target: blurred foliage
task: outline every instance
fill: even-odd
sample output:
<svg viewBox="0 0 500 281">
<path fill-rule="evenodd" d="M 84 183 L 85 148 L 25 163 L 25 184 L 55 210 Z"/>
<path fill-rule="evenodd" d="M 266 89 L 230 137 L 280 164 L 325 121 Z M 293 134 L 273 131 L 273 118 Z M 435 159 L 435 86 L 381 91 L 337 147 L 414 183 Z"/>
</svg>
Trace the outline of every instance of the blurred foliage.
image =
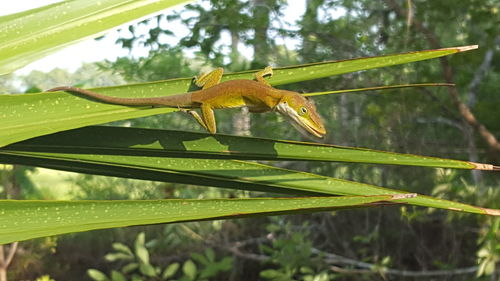
<svg viewBox="0 0 500 281">
<path fill-rule="evenodd" d="M 497 242 L 500 240 L 500 219 L 491 219 L 489 224 L 486 224 L 483 228 L 484 236 L 480 239 L 479 243 L 481 247 L 480 248 L 477 253 L 479 268 L 477 272 L 477 276 L 494 276 L 497 274 L 495 272 L 497 264 L 500 262 L 500 243 Z"/>
<path fill-rule="evenodd" d="M 197 60 L 190 60 L 185 57 L 182 49 L 175 47 L 176 48 L 152 50 L 149 52 L 149 56 L 136 58 L 122 57 L 113 62 L 109 61 L 97 64 L 102 68 L 121 75 L 128 81 L 140 82 L 147 81 L 163 80 L 173 78 L 194 76 L 198 74 L 199 70 L 194 66 L 198 64 Z"/>
<path fill-rule="evenodd" d="M 12 270 L 18 280 L 34 279 L 47 273 L 56 280 L 68 280 L 69 276 L 82 276 L 87 268 L 97 268 L 103 277 L 113 280 L 129 280 L 134 273 L 148 281 L 148 274 L 157 274 L 154 280 L 198 278 L 209 266 L 223 262 L 229 246 L 266 237 L 266 244 L 245 246 L 242 254 L 233 256 L 232 267 L 222 271 L 227 280 L 414 280 L 423 278 L 382 275 L 385 267 L 415 271 L 450 270 L 478 266 L 477 271 L 468 274 L 431 276 L 433 280 L 496 280 L 500 274 L 499 221 L 483 217 L 409 207 L 386 207 L 378 209 L 260 219 L 234 220 L 132 228 L 76 234 L 48 241 L 41 239 L 24 243 Z M 461 99 L 469 105 L 479 121 L 495 135 L 500 136 L 499 114 L 500 51 L 495 39 L 500 36 L 500 2 L 496 0 L 431 1 L 305 0 L 305 8 L 299 17 L 287 23 L 284 16 L 296 3 L 279 0 L 204 0 L 169 14 L 161 15 L 129 27 L 128 34 L 117 41 L 125 48 L 145 47 L 149 49 L 148 57 L 120 59 L 99 63 L 100 70 L 87 66 L 71 75 L 58 69 L 46 74 L 34 72 L 12 84 L 0 83 L 0 92 L 35 86 L 42 89 L 63 85 L 95 86 L 192 76 L 218 66 L 237 71 L 268 65 L 283 65 L 395 53 L 433 48 L 419 24 L 431 31 L 443 47 L 479 44 L 481 49 L 451 57 L 449 61 Z M 323 142 L 497 164 L 500 160 L 475 133 L 467 128 L 445 89 L 389 90 L 382 94 L 323 96 L 313 98 L 330 132 Z M 500 208 L 499 178 L 497 173 L 339 163 L 301 162 L 278 162 L 279 166 L 412 191 L 493 208 Z M 247 196 L 248 194 L 218 189 L 83 176 L 73 180 L 80 190 L 73 195 L 83 199 L 162 198 L 185 197 L 198 198 Z M 443 72 L 440 61 L 436 60 L 355 73 L 285 86 L 289 89 L 305 92 L 418 82 L 443 82 Z M 301 136 L 293 130 L 275 113 L 250 115 L 250 131 L 253 136 L 301 140 Z M 178 113 L 118 122 L 122 125 L 188 130 L 202 130 L 187 114 Z M 376 265 L 372 270 L 327 263 L 323 255 L 311 253 L 313 248 Z M 243 118 L 239 110 L 225 110 L 216 114 L 221 133 L 235 133 L 235 118 Z M 144 246 L 141 260 L 133 247 L 132 256 L 109 245 L 125 246 L 144 230 L 150 239 Z M 118 253 L 130 260 L 119 259 L 106 263 L 96 259 L 107 253 Z M 1 174 L 3 189 L 15 173 L 7 166 Z M 138 264 L 133 273 L 122 272 L 128 263 Z M 189 30 L 187 34 L 179 35 L 176 29 L 179 25 Z M 407 13 L 402 17 L 394 8 L 394 2 Z M 489 50 L 492 54 L 489 65 L 483 66 Z M 177 36 L 180 42 L 173 44 L 167 40 Z M 249 50 L 253 57 L 245 57 L 242 50 Z M 342 267 L 343 272 L 333 272 L 333 266 Z M 33 194 L 27 184 L 24 196 Z M 150 267 L 143 264 L 147 252 Z M 256 259 L 254 255 L 263 255 L 266 259 Z"/>
<path fill-rule="evenodd" d="M 18 91 L 17 87 L 16 86 L 13 82 L 14 81 L 13 76 L 15 75 L 9 74 L 5 75 L 0 76 L 0 94 L 8 93 L 12 93 Z"/>
<path fill-rule="evenodd" d="M 0 171 L 0 197 L 7 199 L 39 199 L 41 195 L 38 189 L 37 190 L 34 183 L 29 176 L 30 172 L 34 171 L 36 169 L 31 167 L 16 165 L 2 165 Z"/>
<path fill-rule="evenodd" d="M 275 268 L 265 269 L 260 272 L 260 277 L 269 280 L 279 281 L 282 280 L 302 280 L 307 281 L 311 280 L 321 281 L 334 279 L 335 275 L 330 272 L 326 269 L 327 265 L 323 261 L 322 256 L 313 255 L 312 250 L 312 242 L 309 237 L 309 225 L 306 221 L 301 225 L 294 225 L 289 221 L 284 221 L 277 218 L 272 218 L 271 223 L 267 225 L 268 235 L 272 235 L 273 240 L 271 245 L 260 244 L 260 250 L 268 255 L 268 259 L 265 264 L 269 264 Z"/>
<path fill-rule="evenodd" d="M 208 280 L 230 270 L 232 266 L 232 259 L 226 256 L 219 261 L 216 260 L 215 252 L 211 248 L 207 248 L 202 254 L 196 253 L 192 253 L 190 258 L 182 263 L 176 262 L 169 263 L 165 266 L 157 265 L 152 265 L 150 257 L 150 252 L 148 249 L 148 244 L 145 240 L 145 235 L 143 231 L 136 236 L 133 250 L 123 243 L 113 243 L 112 247 L 114 251 L 105 255 L 105 261 L 117 264 L 121 268 L 118 270 L 112 270 L 109 277 L 104 273 L 96 269 L 90 269 L 86 272 L 93 280 L 100 281 L 113 280 L 111 281 L 134 280 L 177 280 L 181 281 Z"/>
<path fill-rule="evenodd" d="M 44 275 L 36 279 L 36 281 L 55 281 L 54 279 L 50 278 L 50 276 L 48 275 Z"/>
<path fill-rule="evenodd" d="M 146 199 L 161 198 L 166 195 L 161 191 L 164 187 L 166 191 L 170 184 L 166 183 L 152 183 L 145 181 L 141 181 L 121 178 L 107 177 L 100 177 L 89 175 L 79 175 L 73 182 L 78 188 L 72 193 L 74 193 L 72 197 L 76 199 L 87 199 L 94 200 L 105 199 L 112 200 L 135 199 Z"/>
</svg>

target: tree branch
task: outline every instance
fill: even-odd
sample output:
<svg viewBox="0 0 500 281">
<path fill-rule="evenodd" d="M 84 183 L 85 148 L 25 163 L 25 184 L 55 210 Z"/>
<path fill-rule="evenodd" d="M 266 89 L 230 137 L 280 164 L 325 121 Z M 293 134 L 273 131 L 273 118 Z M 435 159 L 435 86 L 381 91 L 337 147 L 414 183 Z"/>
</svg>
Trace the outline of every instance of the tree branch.
<svg viewBox="0 0 500 281">
<path fill-rule="evenodd" d="M 473 108 L 477 100 L 477 91 L 482 80 L 484 76 L 487 72 L 491 65 L 494 53 L 494 50 L 497 45 L 500 46 L 500 35 L 497 35 L 493 41 L 493 46 L 488 49 L 485 53 L 484 59 L 480 66 L 477 70 L 472 81 L 471 82 L 468 88 L 468 94 L 467 107 Z"/>
<path fill-rule="evenodd" d="M 17 250 L 18 242 L 15 242 L 10 245 L 10 246 L 8 254 L 4 262 L 4 266 L 7 267 L 9 266 L 12 261 L 15 254 Z"/>
<path fill-rule="evenodd" d="M 458 109 L 463 118 L 468 124 L 476 129 L 480 135 L 486 142 L 490 148 L 492 150 L 498 154 L 500 154 L 500 144 L 494 135 L 481 123 L 475 118 L 474 114 L 470 111 L 469 107 L 460 100 L 459 93 L 455 87 L 448 87 L 448 92 L 452 101 Z M 413 19 L 413 27 L 424 35 L 432 48 L 441 48 L 439 41 L 433 32 L 416 19 Z M 448 59 L 445 57 L 441 57 L 440 60 L 444 78 L 447 83 L 453 83 L 454 79 L 453 70 L 449 63 Z M 403 8 L 399 6 L 395 0 L 386 0 L 386 2 L 390 8 L 394 10 L 399 17 L 404 17 L 406 14 Z"/>
<path fill-rule="evenodd" d="M 408 277 L 423 277 L 446 276 L 476 273 L 478 266 L 446 270 L 431 270 L 415 271 L 387 268 L 380 265 L 356 260 L 331 253 L 327 253 L 315 248 L 311 248 L 311 252 L 316 255 L 322 257 L 325 262 L 329 264 L 332 271 L 344 273 L 357 274 L 384 274 Z M 241 248 L 251 244 L 258 244 L 270 241 L 269 237 L 263 237 L 259 238 L 256 238 L 235 242 L 230 245 L 221 246 L 219 245 L 216 246 L 227 250 L 237 256 L 246 259 L 262 262 L 270 259 L 270 257 L 266 255 L 242 252 Z M 345 268 L 340 266 L 347 266 Z"/>
<path fill-rule="evenodd" d="M 3 268 L 5 263 L 4 245 L 0 245 L 0 268 Z"/>
<path fill-rule="evenodd" d="M 338 255 L 330 253 L 326 253 L 312 247 L 312 252 L 314 253 L 323 255 L 326 263 L 333 264 L 339 264 L 353 266 L 359 269 L 350 269 L 340 268 L 337 266 L 333 266 L 337 269 L 341 269 L 348 273 L 371 273 L 376 274 L 380 273 L 408 277 L 420 277 L 443 276 L 466 274 L 471 274 L 476 272 L 479 266 L 474 266 L 463 268 L 454 269 L 448 270 L 431 270 L 415 271 L 386 268 L 376 264 L 368 263 L 348 258 Z"/>
</svg>

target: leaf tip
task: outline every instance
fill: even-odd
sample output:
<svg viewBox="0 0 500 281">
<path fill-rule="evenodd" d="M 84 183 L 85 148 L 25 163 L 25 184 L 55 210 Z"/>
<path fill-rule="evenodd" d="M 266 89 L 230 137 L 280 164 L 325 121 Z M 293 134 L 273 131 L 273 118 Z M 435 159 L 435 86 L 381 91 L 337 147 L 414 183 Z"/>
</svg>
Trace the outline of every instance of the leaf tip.
<svg viewBox="0 0 500 281">
<path fill-rule="evenodd" d="M 404 199 L 417 197 L 417 194 L 415 193 L 403 193 L 401 194 L 392 195 L 391 197 L 391 201 L 392 200 Z"/>
<path fill-rule="evenodd" d="M 478 163 L 472 162 L 468 162 L 474 166 L 473 169 L 479 170 L 496 171 L 500 171 L 500 166 L 497 166 L 489 164 Z"/>
<path fill-rule="evenodd" d="M 459 52 L 463 52 L 479 48 L 479 46 L 477 45 L 471 45 L 467 46 L 464 46 L 452 48 L 448 48 L 451 49 L 456 49 L 458 53 Z"/>
<path fill-rule="evenodd" d="M 500 210 L 496 209 L 481 208 L 484 210 L 485 214 L 495 216 L 500 216 Z"/>
</svg>

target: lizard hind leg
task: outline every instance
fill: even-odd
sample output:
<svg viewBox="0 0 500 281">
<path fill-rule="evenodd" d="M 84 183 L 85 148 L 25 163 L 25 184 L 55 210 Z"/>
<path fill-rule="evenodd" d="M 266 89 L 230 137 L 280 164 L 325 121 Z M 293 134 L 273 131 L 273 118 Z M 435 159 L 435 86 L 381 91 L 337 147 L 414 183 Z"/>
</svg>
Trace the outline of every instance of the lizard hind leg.
<svg viewBox="0 0 500 281">
<path fill-rule="evenodd" d="M 214 86 L 220 83 L 222 76 L 224 71 L 223 68 L 217 68 L 208 73 L 204 73 L 200 75 L 195 78 L 195 82 L 196 86 L 201 87 L 203 88 L 201 89 L 206 89 Z"/>
<path fill-rule="evenodd" d="M 271 86 L 267 80 L 265 80 L 264 76 L 268 76 L 272 77 L 273 73 L 273 70 L 271 66 L 267 66 L 267 67 L 260 71 L 256 73 L 255 74 L 255 79 L 259 82 L 264 84 L 268 86 Z"/>
<path fill-rule="evenodd" d="M 193 116 L 196 121 L 204 128 L 208 131 L 208 129 L 205 124 L 205 123 L 199 114 L 194 110 L 190 110 L 186 111 L 186 112 Z"/>
<path fill-rule="evenodd" d="M 201 108 L 202 117 L 194 110 L 189 110 L 186 112 L 193 116 L 198 123 L 209 132 L 212 134 L 216 134 L 216 124 L 214 112 L 212 108 L 208 105 L 202 105 Z"/>
</svg>

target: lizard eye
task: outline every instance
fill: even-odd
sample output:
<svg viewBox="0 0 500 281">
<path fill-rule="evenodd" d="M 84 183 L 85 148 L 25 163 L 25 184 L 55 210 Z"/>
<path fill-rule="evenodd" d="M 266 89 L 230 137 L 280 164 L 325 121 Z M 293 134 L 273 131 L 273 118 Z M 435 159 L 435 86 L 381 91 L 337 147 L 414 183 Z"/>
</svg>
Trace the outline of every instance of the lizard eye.
<svg viewBox="0 0 500 281">
<path fill-rule="evenodd" d="M 307 108 L 303 107 L 300 108 L 300 113 L 302 114 L 306 114 L 307 112 Z"/>
</svg>

